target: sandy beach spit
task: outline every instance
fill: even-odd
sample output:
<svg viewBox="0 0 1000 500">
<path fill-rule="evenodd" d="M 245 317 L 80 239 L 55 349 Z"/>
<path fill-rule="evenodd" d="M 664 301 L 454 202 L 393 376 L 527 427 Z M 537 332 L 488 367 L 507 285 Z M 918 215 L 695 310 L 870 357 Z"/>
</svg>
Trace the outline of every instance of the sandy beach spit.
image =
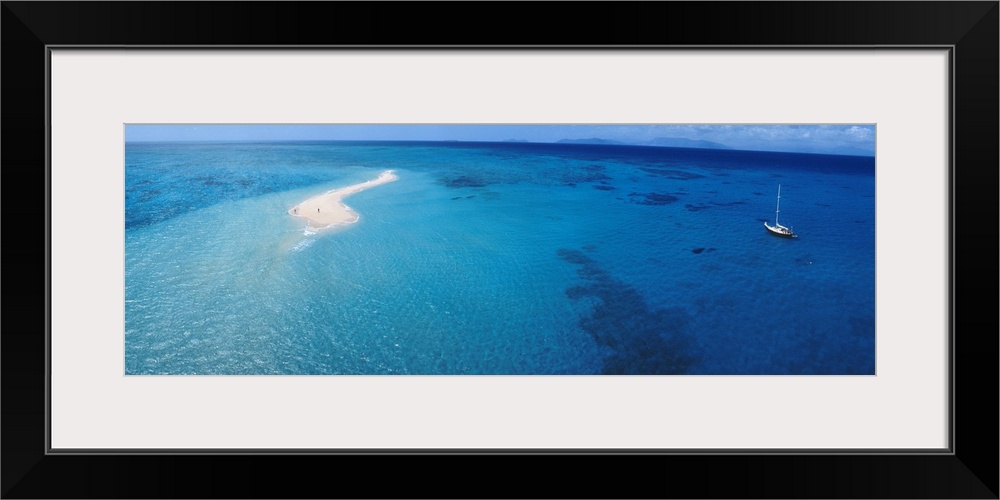
<svg viewBox="0 0 1000 500">
<path fill-rule="evenodd" d="M 391 169 L 381 173 L 377 179 L 345 187 L 332 190 L 304 201 L 288 210 L 288 214 L 307 219 L 309 227 L 317 229 L 353 223 L 359 219 L 359 215 L 341 201 L 346 197 L 369 188 L 397 180 L 398 178 Z"/>
</svg>

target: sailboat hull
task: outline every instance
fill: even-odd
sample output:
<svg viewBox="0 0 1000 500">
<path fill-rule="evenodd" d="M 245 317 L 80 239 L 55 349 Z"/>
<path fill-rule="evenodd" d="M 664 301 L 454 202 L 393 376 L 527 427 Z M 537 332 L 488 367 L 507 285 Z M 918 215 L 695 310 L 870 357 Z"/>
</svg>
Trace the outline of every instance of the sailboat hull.
<svg viewBox="0 0 1000 500">
<path fill-rule="evenodd" d="M 794 234 L 791 230 L 780 225 L 776 227 L 768 225 L 765 221 L 764 226 L 770 234 L 781 237 L 786 238 L 797 238 L 798 236 Z"/>
<path fill-rule="evenodd" d="M 779 183 L 775 214 L 775 226 L 770 226 L 765 220 L 764 225 L 768 232 L 776 236 L 787 238 L 795 238 L 797 237 L 791 229 L 782 225 L 778 222 L 778 218 L 780 211 L 780 198 L 781 186 Z"/>
</svg>

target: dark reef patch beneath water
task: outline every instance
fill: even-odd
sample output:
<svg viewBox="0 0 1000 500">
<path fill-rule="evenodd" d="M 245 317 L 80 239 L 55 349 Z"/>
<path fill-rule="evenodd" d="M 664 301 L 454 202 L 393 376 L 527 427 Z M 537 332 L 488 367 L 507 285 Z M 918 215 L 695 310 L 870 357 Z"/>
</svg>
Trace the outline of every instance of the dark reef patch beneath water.
<svg viewBox="0 0 1000 500">
<path fill-rule="evenodd" d="M 484 180 L 463 175 L 458 177 L 449 178 L 444 180 L 444 184 L 448 187 L 452 188 L 473 187 L 484 187 L 489 184 Z"/>
<path fill-rule="evenodd" d="M 569 249 L 560 249 L 556 252 L 560 258 L 572 264 L 580 266 L 576 273 L 587 283 L 569 288 L 564 293 L 573 300 L 585 298 L 595 299 L 596 303 L 591 314 L 580 319 L 579 324 L 582 329 L 590 334 L 599 345 L 610 348 L 612 352 L 604 361 L 603 374 L 682 374 L 688 371 L 694 361 L 686 349 L 690 342 L 686 330 L 691 317 L 683 308 L 673 307 L 662 309 L 652 309 L 638 291 L 624 282 L 614 277 L 581 251 Z"/>
<path fill-rule="evenodd" d="M 574 187 L 578 184 L 595 183 L 607 184 L 607 181 L 613 180 L 613 178 L 603 173 L 605 167 L 598 165 L 589 165 L 581 168 L 564 170 L 549 170 L 545 172 L 546 177 L 551 178 L 562 184 Z"/>
<path fill-rule="evenodd" d="M 316 182 L 313 178 L 302 177 L 288 180 L 279 179 L 277 175 L 265 173 L 247 174 L 222 171 L 215 175 L 189 175 L 185 173 L 156 168 L 138 168 L 127 164 L 125 187 L 125 229 L 130 230 L 158 223 L 186 213 L 224 201 L 232 201 L 267 194 L 279 189 L 298 187 Z"/>
<path fill-rule="evenodd" d="M 695 212 L 705 210 L 714 206 L 733 206 L 746 204 L 748 202 L 742 201 L 736 201 L 732 202 L 711 202 L 708 204 L 703 203 L 699 204 L 690 204 L 684 205 L 688 211 Z"/>
<path fill-rule="evenodd" d="M 667 193 L 643 193 L 633 192 L 628 195 L 631 197 L 631 203 L 646 205 L 666 205 L 677 201 L 680 199 Z"/>
<path fill-rule="evenodd" d="M 658 176 L 676 180 L 690 180 L 704 177 L 703 175 L 686 172 L 680 170 L 644 167 L 639 169 L 654 176 Z"/>
</svg>

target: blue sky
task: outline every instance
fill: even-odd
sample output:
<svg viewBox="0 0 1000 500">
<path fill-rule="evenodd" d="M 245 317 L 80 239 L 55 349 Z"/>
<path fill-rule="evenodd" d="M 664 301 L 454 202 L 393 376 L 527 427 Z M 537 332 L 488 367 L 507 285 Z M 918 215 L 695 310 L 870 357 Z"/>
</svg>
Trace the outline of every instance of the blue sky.
<svg viewBox="0 0 1000 500">
<path fill-rule="evenodd" d="M 603 125 L 126 125 L 125 142 L 232 141 L 370 140 L 475 141 L 522 140 L 532 142 L 553 142 L 563 139 L 581 139 L 596 138 L 632 144 L 641 144 L 660 138 L 682 139 L 719 143 L 733 149 L 747 150 L 860 155 L 875 156 L 875 125 L 612 125 Z"/>
</svg>

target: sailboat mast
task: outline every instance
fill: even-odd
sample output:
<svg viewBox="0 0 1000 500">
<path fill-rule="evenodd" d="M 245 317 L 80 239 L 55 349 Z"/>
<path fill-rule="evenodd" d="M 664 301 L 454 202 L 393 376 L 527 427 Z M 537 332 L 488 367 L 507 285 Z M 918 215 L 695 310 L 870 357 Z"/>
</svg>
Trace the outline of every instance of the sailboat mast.
<svg viewBox="0 0 1000 500">
<path fill-rule="evenodd" d="M 776 218 L 775 222 L 777 227 L 779 225 L 778 220 L 778 215 L 780 211 L 780 185 L 779 183 L 777 200 L 776 211 Z"/>
</svg>

